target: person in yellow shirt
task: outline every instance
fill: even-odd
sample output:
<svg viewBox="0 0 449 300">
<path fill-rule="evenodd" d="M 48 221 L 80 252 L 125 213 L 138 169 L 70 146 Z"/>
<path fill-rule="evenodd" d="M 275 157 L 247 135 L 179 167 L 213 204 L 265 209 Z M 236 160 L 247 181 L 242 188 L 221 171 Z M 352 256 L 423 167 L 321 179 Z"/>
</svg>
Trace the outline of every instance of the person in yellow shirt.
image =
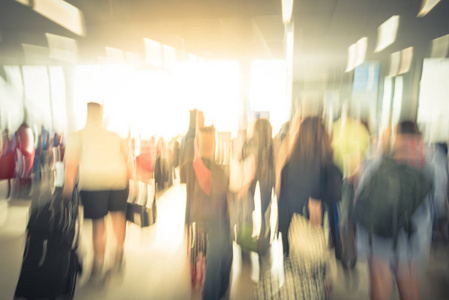
<svg viewBox="0 0 449 300">
<path fill-rule="evenodd" d="M 334 151 L 333 159 L 335 164 L 336 164 L 344 175 L 344 177 L 349 177 L 355 174 L 365 155 L 370 145 L 370 135 L 366 126 L 359 121 L 352 118 L 346 118 L 342 117 L 333 124 L 332 141 L 332 147 Z"/>
</svg>

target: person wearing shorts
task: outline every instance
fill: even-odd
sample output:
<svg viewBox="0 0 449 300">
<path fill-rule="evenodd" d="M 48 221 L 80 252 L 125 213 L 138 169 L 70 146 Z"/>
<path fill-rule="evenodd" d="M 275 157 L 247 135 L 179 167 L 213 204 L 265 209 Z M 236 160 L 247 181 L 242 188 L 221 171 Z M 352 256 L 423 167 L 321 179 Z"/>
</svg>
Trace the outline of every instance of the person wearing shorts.
<svg viewBox="0 0 449 300">
<path fill-rule="evenodd" d="M 93 220 L 100 219 L 104 218 L 109 212 L 113 213 L 118 212 L 122 212 L 126 211 L 128 194 L 128 188 L 121 190 L 92 191 L 80 191 L 81 201 L 84 208 L 84 218 Z"/>
<path fill-rule="evenodd" d="M 123 261 L 124 245 L 126 230 L 126 212 L 129 180 L 132 172 L 128 163 L 128 143 L 116 134 L 105 129 L 102 125 L 103 114 L 101 105 L 94 103 L 87 103 L 87 119 L 85 127 L 81 130 L 74 133 L 69 137 L 65 157 L 66 170 L 65 174 L 64 197 L 70 197 L 77 179 L 79 178 L 78 186 L 84 210 L 84 218 L 92 220 L 94 257 L 94 261 L 92 269 L 92 277 L 102 278 L 104 258 L 106 247 L 106 229 L 105 216 L 110 213 L 115 239 L 117 243 L 116 252 L 115 266 L 120 267 Z"/>
</svg>

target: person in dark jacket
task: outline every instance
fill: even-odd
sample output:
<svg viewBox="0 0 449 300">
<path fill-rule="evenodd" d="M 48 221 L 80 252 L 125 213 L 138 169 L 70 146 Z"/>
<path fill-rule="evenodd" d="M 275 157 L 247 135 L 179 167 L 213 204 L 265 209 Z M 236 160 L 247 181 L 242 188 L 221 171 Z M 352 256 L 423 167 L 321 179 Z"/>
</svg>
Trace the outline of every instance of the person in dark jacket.
<svg viewBox="0 0 449 300">
<path fill-rule="evenodd" d="M 183 164 L 183 173 L 186 174 L 186 189 L 187 193 L 186 212 L 185 222 L 187 227 L 194 222 L 207 235 L 206 268 L 204 285 L 203 290 L 203 299 L 220 299 L 226 292 L 229 286 L 230 274 L 232 263 L 232 244 L 227 197 L 229 179 L 222 168 L 214 162 L 215 144 L 215 129 L 212 127 L 205 127 L 199 130 L 198 143 L 198 152 L 191 161 Z"/>
<path fill-rule="evenodd" d="M 288 236 L 289 226 L 294 213 L 297 213 L 309 218 L 311 223 L 318 226 L 322 226 L 323 210 L 323 204 L 340 199 L 341 195 L 341 186 L 342 174 L 333 163 L 333 158 L 330 138 L 326 131 L 320 117 L 307 117 L 301 122 L 299 132 L 295 141 L 289 157 L 286 162 L 281 172 L 280 193 L 278 204 L 278 210 L 279 230 L 282 234 L 283 250 L 287 256 L 289 252 Z"/>
</svg>

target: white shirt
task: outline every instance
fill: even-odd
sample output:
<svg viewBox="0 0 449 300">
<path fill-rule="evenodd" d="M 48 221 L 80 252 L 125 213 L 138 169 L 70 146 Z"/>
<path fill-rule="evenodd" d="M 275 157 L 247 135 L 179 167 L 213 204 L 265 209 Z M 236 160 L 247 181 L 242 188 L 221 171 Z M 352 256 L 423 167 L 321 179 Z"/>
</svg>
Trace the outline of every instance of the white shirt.
<svg viewBox="0 0 449 300">
<path fill-rule="evenodd" d="M 66 160 L 78 161 L 79 165 L 79 189 L 88 191 L 109 190 L 118 190 L 125 189 L 129 182 L 127 165 L 128 157 L 128 144 L 116 134 L 105 129 L 100 126 L 87 126 L 83 129 L 74 133 L 69 137 L 66 152 Z"/>
</svg>

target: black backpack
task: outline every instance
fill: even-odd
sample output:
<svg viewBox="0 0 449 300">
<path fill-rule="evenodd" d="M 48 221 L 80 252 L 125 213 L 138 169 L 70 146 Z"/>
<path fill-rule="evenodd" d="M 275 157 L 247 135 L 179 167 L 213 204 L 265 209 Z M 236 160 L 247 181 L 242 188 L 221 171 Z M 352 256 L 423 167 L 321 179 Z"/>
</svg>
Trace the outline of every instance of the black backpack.
<svg viewBox="0 0 449 300">
<path fill-rule="evenodd" d="M 355 203 L 353 214 L 353 219 L 368 230 L 370 235 L 369 240 L 371 245 L 373 234 L 386 238 L 392 238 L 394 243 L 394 248 L 396 248 L 399 233 L 402 228 L 410 236 L 414 231 L 412 220 L 412 215 L 425 199 L 432 189 L 432 181 L 425 176 L 423 172 L 415 168 L 402 164 L 398 163 L 390 157 L 383 158 L 378 170 L 376 170 L 370 179 L 360 192 Z"/>
<path fill-rule="evenodd" d="M 15 296 L 30 299 L 73 299 L 77 277 L 81 272 L 81 265 L 78 258 L 77 251 L 79 236 L 79 220 L 78 216 L 79 196 L 75 188 L 71 201 L 65 201 L 62 192 L 62 188 L 56 188 L 50 201 L 35 210 L 31 213 L 27 227 L 26 242 L 19 280 L 15 292 Z"/>
</svg>

